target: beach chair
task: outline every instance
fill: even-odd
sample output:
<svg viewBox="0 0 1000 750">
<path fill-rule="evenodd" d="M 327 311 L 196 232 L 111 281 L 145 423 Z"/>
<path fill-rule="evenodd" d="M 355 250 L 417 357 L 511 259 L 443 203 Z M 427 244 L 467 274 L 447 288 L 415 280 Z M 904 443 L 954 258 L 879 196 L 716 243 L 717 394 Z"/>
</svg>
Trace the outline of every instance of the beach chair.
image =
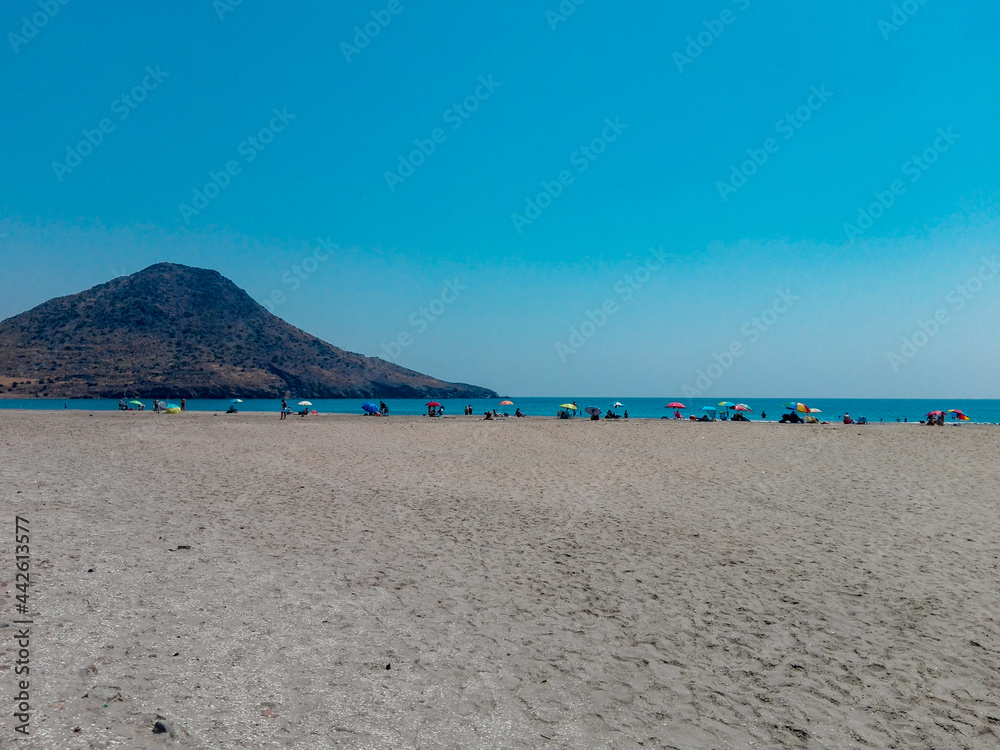
<svg viewBox="0 0 1000 750">
<path fill-rule="evenodd" d="M 857 424 L 862 425 L 868 424 L 867 423 L 867 419 L 864 415 L 857 420 Z"/>
</svg>

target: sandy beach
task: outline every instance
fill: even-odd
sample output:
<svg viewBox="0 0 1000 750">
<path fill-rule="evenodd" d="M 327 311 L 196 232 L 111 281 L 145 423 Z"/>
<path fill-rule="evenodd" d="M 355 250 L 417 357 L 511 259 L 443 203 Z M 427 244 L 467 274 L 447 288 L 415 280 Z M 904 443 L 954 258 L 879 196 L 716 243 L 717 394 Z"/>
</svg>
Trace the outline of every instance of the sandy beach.
<svg viewBox="0 0 1000 750">
<path fill-rule="evenodd" d="M 15 690 L 13 525 L 17 514 L 29 519 L 31 532 L 31 738 L 19 745 L 8 709 L 0 745 L 39 748 L 679 748 L 996 748 L 1000 743 L 1000 509 L 1000 429 L 987 427 L 843 426 L 534 419 L 295 417 L 240 415 L 5 411 L 1 413 L 3 522 L 0 690 L 9 698 Z"/>
</svg>

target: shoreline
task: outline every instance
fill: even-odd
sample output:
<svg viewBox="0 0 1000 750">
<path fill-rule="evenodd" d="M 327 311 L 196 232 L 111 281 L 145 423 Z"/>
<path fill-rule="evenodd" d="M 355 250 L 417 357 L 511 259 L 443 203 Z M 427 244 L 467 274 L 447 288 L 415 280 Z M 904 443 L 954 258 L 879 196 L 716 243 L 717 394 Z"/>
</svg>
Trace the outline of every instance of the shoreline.
<svg viewBox="0 0 1000 750">
<path fill-rule="evenodd" d="M 292 420 L 326 419 L 379 421 L 392 420 L 455 420 L 471 422 L 481 421 L 496 422 L 552 421 L 572 423 L 579 422 L 593 423 L 589 418 L 581 416 L 567 419 L 550 416 L 528 415 L 518 418 L 512 416 L 485 420 L 479 415 L 446 414 L 441 417 L 430 418 L 425 415 L 407 414 L 391 414 L 383 416 L 335 412 L 320 412 L 303 417 L 295 413 L 289 415 L 285 421 Z M 224 416 L 234 421 L 245 417 L 278 419 L 280 411 L 241 411 L 235 414 L 229 414 L 221 410 L 199 410 L 195 409 L 178 414 L 157 413 L 150 409 L 123 412 L 118 410 L 98 409 L 90 412 L 83 408 L 65 409 L 13 408 L 0 408 L 0 415 L 7 413 L 32 414 L 81 414 L 86 412 L 89 416 L 102 415 L 149 415 L 168 417 L 175 419 L 187 417 Z M 778 420 L 749 419 L 745 422 L 718 419 L 707 423 L 699 420 L 646 417 L 607 419 L 602 416 L 599 422 L 618 423 L 659 423 L 708 424 L 729 423 L 749 425 L 769 425 L 796 426 L 800 425 L 782 423 Z M 815 424 L 801 423 L 806 427 L 848 427 L 929 426 L 924 422 L 915 421 L 899 422 L 875 422 L 844 424 L 841 420 Z M 1000 423 L 973 421 L 964 422 L 946 422 L 944 427 L 997 427 Z"/>
</svg>

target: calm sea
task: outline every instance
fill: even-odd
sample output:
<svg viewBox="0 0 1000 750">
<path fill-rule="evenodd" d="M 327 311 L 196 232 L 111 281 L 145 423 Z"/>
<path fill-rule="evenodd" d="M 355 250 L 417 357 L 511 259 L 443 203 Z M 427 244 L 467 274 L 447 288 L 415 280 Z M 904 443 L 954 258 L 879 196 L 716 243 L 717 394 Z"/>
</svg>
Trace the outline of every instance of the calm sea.
<svg viewBox="0 0 1000 750">
<path fill-rule="evenodd" d="M 499 399 L 441 400 L 446 415 L 461 415 L 466 405 L 471 404 L 476 415 L 494 409 L 512 414 L 518 406 L 526 415 L 554 417 L 560 404 L 576 401 L 580 407 L 595 406 L 604 412 L 618 400 L 625 406 L 616 410 L 621 415 L 627 410 L 630 418 L 658 419 L 664 416 L 673 416 L 674 410 L 664 408 L 667 403 L 678 401 L 689 407 L 681 413 L 701 415 L 703 406 L 716 406 L 723 398 L 686 399 L 682 397 L 649 398 L 581 397 L 571 395 L 565 398 L 549 397 L 509 397 L 514 406 L 499 406 Z M 833 421 L 842 419 L 845 412 L 856 418 L 864 415 L 871 422 L 919 421 L 931 410 L 961 409 L 976 423 L 1000 423 L 1000 400 L 927 399 L 909 400 L 801 398 L 807 405 L 821 410 L 820 419 Z M 118 400 L 88 399 L 69 400 L 51 399 L 0 399 L 0 409 L 65 409 L 96 411 L 118 410 Z M 781 399 L 728 398 L 732 403 L 745 403 L 755 410 L 746 415 L 755 422 L 765 416 L 768 421 L 776 421 L 784 411 Z M 312 408 L 322 413 L 349 414 L 362 414 L 361 405 L 368 399 L 310 399 Z M 386 402 L 392 415 L 419 415 L 427 412 L 425 399 L 391 399 Z M 281 401 L 275 400 L 248 400 L 236 405 L 241 412 L 277 412 Z M 231 400 L 210 400 L 188 399 L 186 408 L 191 411 L 226 411 Z M 142 399 L 148 411 L 152 409 L 153 399 Z M 290 399 L 289 403 L 294 409 L 299 399 Z"/>
</svg>

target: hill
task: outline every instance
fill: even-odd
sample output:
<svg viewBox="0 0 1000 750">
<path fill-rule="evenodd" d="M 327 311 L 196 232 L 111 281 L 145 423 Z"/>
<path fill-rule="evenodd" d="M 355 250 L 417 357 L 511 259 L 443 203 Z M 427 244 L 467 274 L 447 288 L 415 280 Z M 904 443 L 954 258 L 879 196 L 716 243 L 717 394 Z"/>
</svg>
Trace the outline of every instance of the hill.
<svg viewBox="0 0 1000 750">
<path fill-rule="evenodd" d="M 473 385 L 446 382 L 381 360 L 342 350 L 281 320 L 216 271 L 162 262 L 73 295 L 53 299 L 0 323 L 0 397 L 119 398 L 123 392 L 148 397 L 227 398 L 269 398 L 285 396 L 325 398 L 496 398 L 495 391 Z"/>
</svg>

